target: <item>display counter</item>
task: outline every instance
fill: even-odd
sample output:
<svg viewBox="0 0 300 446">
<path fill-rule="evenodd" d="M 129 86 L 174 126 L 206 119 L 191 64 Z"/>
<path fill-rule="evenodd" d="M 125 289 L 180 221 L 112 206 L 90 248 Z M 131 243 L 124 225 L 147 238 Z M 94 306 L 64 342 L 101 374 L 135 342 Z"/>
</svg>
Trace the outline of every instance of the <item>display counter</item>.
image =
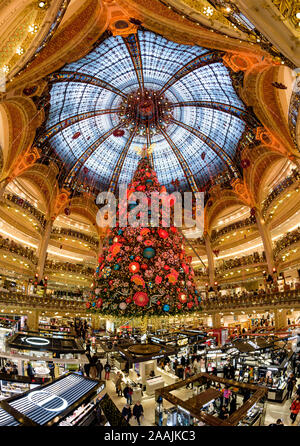
<svg viewBox="0 0 300 446">
<path fill-rule="evenodd" d="M 155 391 L 156 390 L 161 388 L 164 387 L 164 383 L 165 384 L 163 379 L 161 376 L 157 376 L 152 378 L 147 379 L 146 384 L 146 391 L 149 396 L 150 396 L 154 395 Z"/>
<path fill-rule="evenodd" d="M 55 379 L 51 383 L 43 385 L 34 390 L 31 390 L 22 395 L 4 400 L 0 402 L 1 409 L 13 416 L 21 425 L 34 426 L 48 426 L 59 425 L 64 426 L 85 425 L 89 424 L 87 420 L 97 397 L 105 388 L 105 382 L 87 378 L 74 373 L 70 373 L 62 377 Z"/>
</svg>

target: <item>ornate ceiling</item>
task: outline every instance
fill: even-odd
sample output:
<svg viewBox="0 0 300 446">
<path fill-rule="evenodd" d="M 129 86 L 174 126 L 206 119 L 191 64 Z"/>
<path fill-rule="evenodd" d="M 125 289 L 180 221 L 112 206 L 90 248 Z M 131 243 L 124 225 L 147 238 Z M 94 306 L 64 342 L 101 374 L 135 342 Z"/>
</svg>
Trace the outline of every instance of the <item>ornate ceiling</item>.
<svg viewBox="0 0 300 446">
<path fill-rule="evenodd" d="M 243 103 L 237 95 L 233 87 L 229 70 L 223 63 L 222 52 L 195 46 L 177 44 L 149 31 L 139 31 L 126 37 L 108 37 L 92 50 L 89 54 L 77 61 L 66 65 L 59 71 L 49 76 L 51 97 L 49 114 L 44 133 L 38 140 L 38 146 L 43 147 L 47 143 L 65 163 L 69 181 L 79 176 L 87 178 L 103 189 L 115 189 L 118 184 L 129 182 L 136 168 L 139 158 L 137 148 L 154 143 L 152 161 L 161 183 L 169 187 L 174 179 L 178 179 L 183 190 L 198 190 L 204 187 L 211 179 L 224 170 L 228 170 L 232 176 L 237 169 L 234 165 L 237 145 L 250 118 Z"/>
</svg>

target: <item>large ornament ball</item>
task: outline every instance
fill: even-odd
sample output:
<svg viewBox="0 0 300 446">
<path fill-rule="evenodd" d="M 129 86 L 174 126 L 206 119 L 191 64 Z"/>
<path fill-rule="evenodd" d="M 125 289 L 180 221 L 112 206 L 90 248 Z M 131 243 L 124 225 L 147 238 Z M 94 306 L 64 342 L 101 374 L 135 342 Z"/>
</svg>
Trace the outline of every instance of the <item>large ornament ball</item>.
<svg viewBox="0 0 300 446">
<path fill-rule="evenodd" d="M 149 301 L 149 297 L 148 297 L 147 293 L 143 292 L 136 292 L 133 297 L 133 299 L 136 305 L 142 307 L 146 306 L 147 305 Z"/>
<path fill-rule="evenodd" d="M 149 259 L 153 258 L 154 257 L 156 253 L 155 249 L 151 247 L 148 247 L 143 250 L 143 257 Z"/>
<path fill-rule="evenodd" d="M 128 305 L 124 302 L 122 302 L 119 304 L 119 308 L 122 310 L 125 310 L 127 306 Z"/>
</svg>

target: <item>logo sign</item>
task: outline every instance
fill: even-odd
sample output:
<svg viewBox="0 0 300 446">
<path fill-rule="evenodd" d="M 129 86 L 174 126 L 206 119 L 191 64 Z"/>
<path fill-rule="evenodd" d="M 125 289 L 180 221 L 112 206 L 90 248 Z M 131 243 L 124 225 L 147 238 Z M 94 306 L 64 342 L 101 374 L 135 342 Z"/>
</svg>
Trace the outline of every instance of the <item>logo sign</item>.
<svg viewBox="0 0 300 446">
<path fill-rule="evenodd" d="M 68 402 L 63 398 L 54 394 L 51 394 L 46 391 L 41 390 L 39 391 L 35 391 L 30 393 L 28 396 L 29 401 L 34 404 L 49 412 L 56 412 L 61 411 L 67 408 L 68 406 Z M 51 401 L 52 405 L 55 403 L 54 407 L 46 407 Z"/>
<path fill-rule="evenodd" d="M 31 337 L 25 338 L 24 336 L 21 340 L 23 341 L 21 342 L 25 342 L 32 345 L 43 346 L 45 346 L 49 344 L 50 342 L 48 339 L 36 337 Z"/>
</svg>

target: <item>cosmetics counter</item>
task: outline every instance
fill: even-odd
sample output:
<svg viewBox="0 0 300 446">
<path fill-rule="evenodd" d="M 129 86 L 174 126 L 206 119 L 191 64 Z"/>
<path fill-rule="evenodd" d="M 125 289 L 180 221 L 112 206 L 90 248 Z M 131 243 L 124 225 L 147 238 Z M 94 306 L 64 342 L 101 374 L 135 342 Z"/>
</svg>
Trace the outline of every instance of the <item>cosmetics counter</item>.
<svg viewBox="0 0 300 446">
<path fill-rule="evenodd" d="M 155 397 L 155 424 L 159 426 L 218 426 L 223 425 L 230 426 L 255 426 L 264 424 L 265 411 L 266 389 L 250 384 L 244 384 L 205 373 L 201 373 L 196 376 L 180 382 L 171 385 L 157 391 Z M 223 418 L 219 417 L 221 408 L 223 404 L 223 391 L 225 386 L 230 389 L 237 402 L 237 409 L 228 416 Z M 192 382 L 195 384 L 191 390 L 179 393 L 176 391 L 185 389 L 186 385 Z M 247 391 L 249 394 L 248 398 L 244 403 L 238 394 L 243 394 Z"/>
<path fill-rule="evenodd" d="M 5 423 L 0 415 L 0 425 L 12 425 L 13 421 L 19 425 L 32 426 L 89 426 L 95 422 L 95 410 L 105 388 L 105 384 L 103 381 L 87 378 L 74 373 L 70 373 L 41 386 L 34 390 L 30 390 L 21 395 L 0 401 L 0 408 L 11 417 Z"/>
<path fill-rule="evenodd" d="M 0 354 L 0 364 L 4 366 L 8 359 L 17 365 L 19 375 L 26 375 L 29 360 L 35 372 L 35 376 L 43 378 L 49 377 L 50 371 L 48 366 L 49 362 L 53 362 L 55 366 L 55 376 L 59 376 L 69 371 L 74 371 L 78 370 L 79 366 L 83 366 L 88 360 L 84 353 L 85 349 L 79 340 L 67 334 L 55 334 L 47 332 L 37 332 L 30 331 L 25 332 L 17 332 L 6 341 L 6 351 Z"/>
</svg>

